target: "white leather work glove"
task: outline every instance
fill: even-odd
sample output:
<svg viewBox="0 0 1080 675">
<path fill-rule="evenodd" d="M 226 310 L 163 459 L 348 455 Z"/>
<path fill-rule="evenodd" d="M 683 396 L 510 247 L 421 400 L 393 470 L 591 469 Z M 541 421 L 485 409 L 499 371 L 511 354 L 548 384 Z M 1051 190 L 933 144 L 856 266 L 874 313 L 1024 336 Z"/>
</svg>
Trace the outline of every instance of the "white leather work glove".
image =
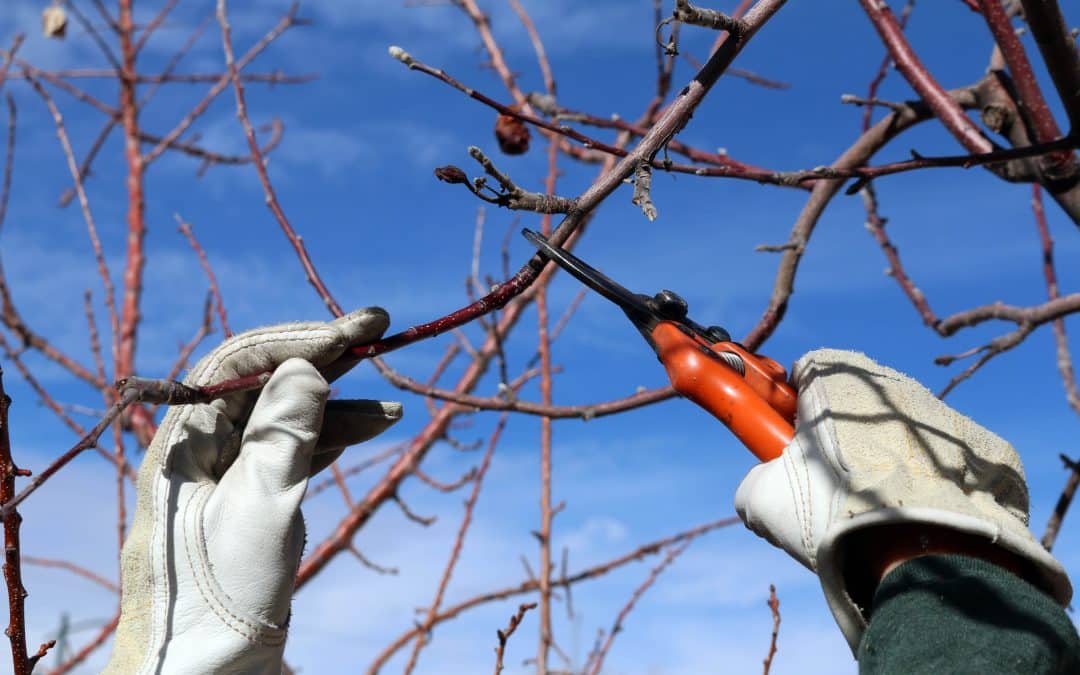
<svg viewBox="0 0 1080 675">
<path fill-rule="evenodd" d="M 368 308 L 327 323 L 293 323 L 259 329 L 233 337 L 202 359 L 184 381 L 190 385 L 205 385 L 276 368 L 263 390 L 238 393 L 204 405 L 172 406 L 165 416 L 138 472 L 136 514 L 122 553 L 122 600 L 113 653 L 105 672 L 114 674 L 235 673 L 280 674 L 294 580 L 306 536 L 299 508 L 310 475 L 329 464 L 347 446 L 374 437 L 401 417 L 401 404 L 372 401 L 326 401 L 330 389 L 325 379 L 343 371 L 319 374 L 351 344 L 377 340 L 389 325 L 388 313 L 379 308 Z"/>
<path fill-rule="evenodd" d="M 821 350 L 804 355 L 793 367 L 792 379 L 799 392 L 795 437 L 781 457 L 753 468 L 736 490 L 735 507 L 748 528 L 787 552 L 819 576 L 829 607 L 855 654 L 867 621 L 853 599 L 844 572 L 845 558 L 858 552 L 845 546 L 874 527 L 892 524 L 926 525 L 976 537 L 981 546 L 1000 547 L 1026 562 L 1037 584 L 1066 606 L 1073 591 L 1063 568 L 1034 538 L 1028 528 L 1028 493 L 1020 460 L 1012 445 L 940 401 L 920 383 L 857 352 Z"/>
</svg>

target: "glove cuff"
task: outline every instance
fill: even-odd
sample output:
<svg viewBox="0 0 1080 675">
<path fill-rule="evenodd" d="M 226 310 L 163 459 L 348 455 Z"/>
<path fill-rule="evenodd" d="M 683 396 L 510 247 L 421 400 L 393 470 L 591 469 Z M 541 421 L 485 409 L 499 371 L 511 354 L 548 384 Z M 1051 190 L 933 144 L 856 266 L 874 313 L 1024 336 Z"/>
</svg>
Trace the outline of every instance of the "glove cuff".
<svg viewBox="0 0 1080 675">
<path fill-rule="evenodd" d="M 863 609 L 857 605 L 844 574 L 847 542 L 855 533 L 879 526 L 900 524 L 911 525 L 921 524 L 974 536 L 1015 555 L 1027 563 L 1032 576 L 1027 579 L 1049 595 L 1062 606 L 1068 606 L 1072 596 L 1072 585 L 1062 565 L 1032 537 L 1026 528 L 1013 530 L 973 516 L 939 509 L 920 507 L 879 508 L 837 523 L 827 531 L 817 550 L 818 573 L 826 599 L 837 623 L 855 655 L 867 624 Z"/>
</svg>

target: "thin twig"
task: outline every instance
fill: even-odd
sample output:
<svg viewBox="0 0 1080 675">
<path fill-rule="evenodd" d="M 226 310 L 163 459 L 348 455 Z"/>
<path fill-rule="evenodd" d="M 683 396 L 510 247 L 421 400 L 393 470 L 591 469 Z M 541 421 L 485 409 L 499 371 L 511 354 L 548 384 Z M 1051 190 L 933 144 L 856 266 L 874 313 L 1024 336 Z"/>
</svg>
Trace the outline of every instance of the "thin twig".
<svg viewBox="0 0 1080 675">
<path fill-rule="evenodd" d="M 70 672 L 76 667 L 82 663 L 95 651 L 106 643 L 108 639 L 115 631 L 121 618 L 118 612 L 112 620 L 106 623 L 95 637 L 81 649 L 62 664 L 53 670 L 49 671 L 47 675 L 64 675 Z"/>
<path fill-rule="evenodd" d="M 1080 133 L 1080 57 L 1077 53 L 1076 39 L 1068 28 L 1058 3 L 1047 0 L 1021 0 L 1025 18 L 1039 48 L 1049 73 L 1064 106 L 1070 122 L 1071 133 Z"/>
<path fill-rule="evenodd" d="M 9 202 L 14 160 L 16 133 L 17 111 L 14 99 L 9 92 L 5 96 L 8 112 L 7 137 L 5 152 L 4 171 L 2 186 L 0 190 L 0 230 L 3 226 Z M 0 84 L 4 76 L 0 73 Z"/>
<path fill-rule="evenodd" d="M 89 234 L 99 275 L 101 277 L 104 291 L 104 299 L 114 336 L 113 349 L 114 360 L 118 358 L 118 346 L 115 338 L 120 332 L 120 321 L 115 298 L 115 291 L 103 251 L 95 222 L 91 212 L 88 199 L 82 182 L 69 138 L 61 115 L 52 98 L 36 78 L 30 75 L 29 71 L 24 71 L 28 82 L 44 101 L 53 118 L 68 167 L 73 179 L 78 199 Z"/>
<path fill-rule="evenodd" d="M 540 526 L 536 534 L 540 547 L 539 608 L 539 638 L 537 650 L 537 668 L 540 673 L 548 673 L 548 652 L 554 643 L 551 604 L 552 595 L 550 582 L 552 574 L 552 557 L 551 552 L 552 526 L 555 513 L 552 504 L 552 418 L 541 416 L 540 439 Z M 536 300 L 538 332 L 538 348 L 541 373 L 540 388 L 542 405 L 551 406 L 553 381 L 547 287 L 537 289 Z M 548 145 L 548 168 L 544 190 L 550 194 L 555 192 L 558 175 L 558 145 L 553 138 Z M 551 217 L 547 214 L 542 221 L 541 231 L 547 237 L 551 233 Z"/>
<path fill-rule="evenodd" d="M 84 578 L 114 593 L 119 594 L 119 586 L 115 583 L 94 572 L 69 561 L 52 559 L 23 555 L 20 560 L 26 564 L 42 567 L 62 569 Z"/>
<path fill-rule="evenodd" d="M 1048 522 L 1041 542 L 1044 548 L 1048 551 L 1052 550 L 1058 536 L 1062 522 L 1070 506 L 1080 482 L 1080 463 L 1074 461 L 1063 454 L 1059 456 L 1065 467 L 1069 472 L 1069 476 Z"/>
<path fill-rule="evenodd" d="M 178 229 L 184 234 L 199 260 L 201 266 L 209 281 L 210 289 L 224 336 L 228 338 L 233 334 L 227 320 L 226 311 L 216 276 L 204 250 L 194 235 L 192 227 L 177 214 L 173 215 L 178 223 Z"/>
<path fill-rule="evenodd" d="M 569 575 L 563 574 L 552 581 L 553 588 L 567 588 L 578 583 L 603 576 L 616 569 L 659 553 L 669 547 L 703 535 L 714 530 L 741 522 L 737 516 L 708 523 L 644 545 L 630 552 L 618 557 Z M 533 577 L 517 585 L 483 593 L 467 599 L 443 610 L 436 615 L 433 626 L 458 617 L 464 612 L 484 604 L 534 592 L 539 588 L 539 581 Z M 377 673 L 381 665 L 389 661 L 395 653 L 415 639 L 420 630 L 420 626 L 414 626 L 396 639 L 383 650 L 366 670 L 369 675 Z"/>
<path fill-rule="evenodd" d="M 238 77 L 239 69 L 234 57 L 231 41 L 231 32 L 226 13 L 226 0 L 217 0 L 217 16 L 222 32 L 222 43 L 225 55 L 225 59 L 236 100 L 236 113 L 244 132 L 260 182 L 265 193 L 267 205 L 295 250 L 309 281 L 332 314 L 337 317 L 343 316 L 344 312 L 325 285 L 310 259 L 303 241 L 296 233 L 280 205 L 275 191 L 270 181 L 263 155 L 256 138 L 254 129 L 248 116 L 243 85 Z"/>
<path fill-rule="evenodd" d="M 1052 301 L 1060 297 L 1060 291 L 1055 266 L 1053 244 L 1043 205 L 1040 186 L 1035 184 L 1032 190 L 1032 207 L 1041 244 L 1044 275 L 1047 288 L 1048 299 Z M 1080 390 L 1077 383 L 1063 317 L 1053 319 L 1052 325 L 1055 341 L 1058 368 L 1066 394 L 1067 403 L 1080 416 Z"/>
<path fill-rule="evenodd" d="M 677 545 L 672 546 L 662 561 L 652 569 L 648 577 L 635 589 L 627 603 L 619 612 L 611 629 L 608 633 L 605 641 L 593 658 L 589 675 L 599 675 L 605 658 L 611 647 L 616 635 L 622 631 L 624 622 L 637 603 L 644 594 L 655 582 L 659 576 L 677 557 L 683 553 L 693 540 L 689 538 Z"/>
<path fill-rule="evenodd" d="M 434 599 L 429 606 L 409 659 L 404 669 L 405 674 L 411 673 L 415 667 L 421 650 L 430 642 L 432 628 L 463 546 L 464 540 L 472 521 L 473 511 L 483 484 L 483 480 L 490 466 L 492 457 L 509 417 L 504 413 L 499 419 L 489 439 L 487 450 L 473 479 L 473 488 L 465 503 L 465 510 L 450 555 L 439 582 Z"/>
<path fill-rule="evenodd" d="M 777 641 L 779 628 L 781 621 L 781 617 L 779 611 L 779 600 L 776 594 L 775 586 L 771 583 L 769 587 L 770 594 L 767 603 L 772 615 L 773 623 L 770 642 L 769 649 L 763 663 L 763 675 L 769 675 L 773 659 L 777 651 Z"/>
<path fill-rule="evenodd" d="M 523 619 L 526 612 L 537 607 L 536 603 L 524 603 L 519 606 L 517 612 L 511 617 L 506 629 L 496 631 L 499 644 L 496 649 L 496 661 L 494 675 L 500 675 L 503 669 L 503 661 L 505 648 L 509 638 L 515 631 Z"/>
<path fill-rule="evenodd" d="M 10 642 L 14 675 L 30 675 L 36 663 L 56 641 L 52 641 L 42 645 L 35 656 L 28 655 L 26 646 L 25 601 L 27 594 L 22 581 L 20 562 L 21 555 L 19 533 L 22 517 L 12 508 L 3 520 L 4 538 L 4 556 L 3 573 L 8 594 L 9 621 L 5 632 Z M 8 413 L 11 400 L 4 390 L 2 379 L 3 373 L 0 369 L 0 473 L 0 503 L 9 504 L 14 498 L 16 477 L 29 475 L 28 471 L 20 469 L 15 465 L 11 451 Z"/>
</svg>

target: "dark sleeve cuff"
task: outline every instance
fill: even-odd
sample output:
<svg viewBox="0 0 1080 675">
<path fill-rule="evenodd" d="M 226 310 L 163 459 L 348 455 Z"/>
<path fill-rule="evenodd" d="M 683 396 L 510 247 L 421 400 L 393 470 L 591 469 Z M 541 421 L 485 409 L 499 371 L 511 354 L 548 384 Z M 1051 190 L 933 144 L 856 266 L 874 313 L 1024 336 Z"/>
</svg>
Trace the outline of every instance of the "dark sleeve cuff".
<svg viewBox="0 0 1080 675">
<path fill-rule="evenodd" d="M 908 560 L 885 576 L 874 595 L 870 622 L 857 650 L 861 673 L 1013 673 L 1026 675 L 1080 673 L 1080 640 L 1073 624 L 1062 608 L 1038 588 L 999 566 L 977 558 L 957 555 L 929 555 Z"/>
</svg>

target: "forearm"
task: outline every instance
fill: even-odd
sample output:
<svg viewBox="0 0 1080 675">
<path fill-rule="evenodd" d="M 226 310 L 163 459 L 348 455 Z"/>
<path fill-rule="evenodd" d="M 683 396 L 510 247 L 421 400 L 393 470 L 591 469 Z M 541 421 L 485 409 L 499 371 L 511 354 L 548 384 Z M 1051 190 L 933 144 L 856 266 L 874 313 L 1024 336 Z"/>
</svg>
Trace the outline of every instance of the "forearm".
<svg viewBox="0 0 1080 675">
<path fill-rule="evenodd" d="M 1080 644 L 1075 627 L 1060 606 L 1039 589 L 998 565 L 973 557 L 957 555 L 926 555 L 903 562 L 886 575 L 874 593 L 869 625 L 857 650 L 861 674 L 982 672 L 1027 674 L 1080 673 Z"/>
</svg>

